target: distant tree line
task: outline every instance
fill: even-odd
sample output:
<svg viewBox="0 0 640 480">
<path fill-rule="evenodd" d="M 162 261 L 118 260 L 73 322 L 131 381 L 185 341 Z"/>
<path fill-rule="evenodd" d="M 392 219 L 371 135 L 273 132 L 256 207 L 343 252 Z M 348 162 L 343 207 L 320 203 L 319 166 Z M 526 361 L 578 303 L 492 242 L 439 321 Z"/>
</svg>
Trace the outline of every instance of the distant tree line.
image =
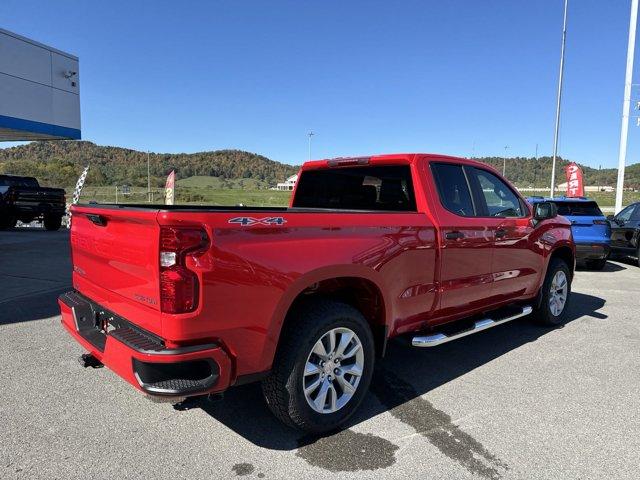
<svg viewBox="0 0 640 480">
<path fill-rule="evenodd" d="M 93 185 L 118 185 L 147 186 L 147 153 L 118 147 L 101 146 L 85 141 L 42 141 L 0 150 L 0 173 L 35 176 L 44 185 L 73 186 L 85 165 L 91 165 L 87 182 Z M 280 163 L 253 153 L 237 150 L 219 150 L 215 151 L 186 154 L 166 154 L 150 153 L 149 158 L 152 186 L 162 187 L 170 170 L 176 170 L 177 179 L 187 178 L 195 175 L 212 176 L 228 179 L 254 179 L 262 182 L 266 185 L 273 185 L 298 171 L 298 167 Z"/>
<path fill-rule="evenodd" d="M 546 157 L 532 158 L 516 157 L 506 159 L 506 175 L 510 181 L 520 187 L 549 187 L 552 168 L 552 157 Z M 579 164 L 583 171 L 585 185 L 602 186 L 616 186 L 617 178 L 617 168 L 598 169 Z M 640 188 L 640 162 L 626 167 L 625 172 L 625 187 L 632 188 Z M 564 168 L 571 162 L 560 157 L 557 162 L 556 173 L 556 183 L 560 184 L 566 181 Z M 475 159 L 491 165 L 502 173 L 503 157 L 480 157 Z"/>
<path fill-rule="evenodd" d="M 147 169 L 146 152 L 110 146 L 101 146 L 85 141 L 50 141 L 46 142 L 34 142 L 24 145 L 0 150 L 0 173 L 35 176 L 44 185 L 69 187 L 74 185 L 84 166 L 91 165 L 88 182 L 95 186 L 118 185 L 147 186 Z M 237 150 L 220 150 L 187 154 L 183 153 L 173 154 L 150 153 L 151 186 L 162 187 L 169 172 L 175 168 L 178 180 L 194 176 L 215 176 L 224 180 L 253 179 L 265 187 L 276 183 L 297 172 L 298 167 L 281 163 L 253 153 Z M 506 176 L 519 187 L 549 187 L 552 159 L 548 157 L 532 158 L 517 157 L 506 159 Z M 582 165 L 587 185 L 616 186 L 617 169 L 596 169 Z M 625 187 L 640 188 L 640 162 L 626 168 Z M 502 171 L 503 157 L 480 157 L 475 159 L 489 164 Z M 570 162 L 559 158 L 556 178 L 558 184 L 565 182 L 564 167 Z M 242 185 L 239 181 L 222 184 Z"/>
</svg>

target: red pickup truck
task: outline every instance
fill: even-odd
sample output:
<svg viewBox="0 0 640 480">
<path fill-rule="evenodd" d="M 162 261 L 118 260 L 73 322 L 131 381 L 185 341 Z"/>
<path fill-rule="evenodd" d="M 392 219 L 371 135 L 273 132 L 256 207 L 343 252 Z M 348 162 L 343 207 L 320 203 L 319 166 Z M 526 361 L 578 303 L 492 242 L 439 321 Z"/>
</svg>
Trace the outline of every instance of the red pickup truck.
<svg viewBox="0 0 640 480">
<path fill-rule="evenodd" d="M 289 208 L 216 207 L 141 205 L 75 205 L 71 233 L 74 290 L 59 297 L 63 326 L 89 353 L 84 355 L 85 365 L 106 366 L 147 395 L 179 398 L 221 392 L 232 386 L 260 380 L 267 403 L 276 416 L 289 425 L 314 433 L 336 428 L 357 409 L 368 389 L 376 356 L 383 356 L 388 339 L 402 337 L 415 347 L 432 347 L 532 313 L 543 324 L 558 325 L 566 316 L 576 255 L 569 221 L 558 216 L 552 203 L 527 204 L 517 191 L 490 166 L 469 160 L 439 155 L 399 154 L 315 161 L 303 164 Z"/>
</svg>

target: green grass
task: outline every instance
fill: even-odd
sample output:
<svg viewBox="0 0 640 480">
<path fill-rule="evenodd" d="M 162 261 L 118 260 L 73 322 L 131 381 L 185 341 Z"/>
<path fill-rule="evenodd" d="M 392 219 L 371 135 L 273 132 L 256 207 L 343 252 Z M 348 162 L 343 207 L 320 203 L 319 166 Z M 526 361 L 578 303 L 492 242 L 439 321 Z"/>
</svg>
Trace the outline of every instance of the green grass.
<svg viewBox="0 0 640 480">
<path fill-rule="evenodd" d="M 587 197 L 596 201 L 600 207 L 607 209 L 615 207 L 615 192 L 586 192 Z M 625 191 L 623 194 L 623 205 L 628 205 L 635 202 L 640 201 L 640 192 Z M 542 190 L 540 191 L 531 191 L 521 192 L 525 197 L 530 196 L 549 196 L 549 190 Z M 557 195 L 561 195 L 565 192 L 557 192 Z"/>
<path fill-rule="evenodd" d="M 176 192 L 176 204 L 188 204 L 226 206 L 237 205 L 241 203 L 248 206 L 287 206 L 290 198 L 290 192 L 269 190 L 265 182 L 255 179 L 224 179 L 220 177 L 200 176 L 193 176 L 188 178 L 177 181 Z M 99 203 L 116 203 L 115 187 L 97 187 L 86 185 L 82 193 L 81 202 L 95 201 Z M 123 195 L 119 190 L 118 203 L 147 203 L 146 187 L 132 187 L 129 195 Z M 615 204 L 615 192 L 589 192 L 588 197 L 596 200 L 603 209 L 609 213 Z M 640 192 L 624 192 L 623 205 L 627 205 L 636 201 L 640 201 Z M 163 203 L 164 190 L 160 188 L 152 189 L 154 203 Z M 548 190 L 522 192 L 524 196 L 548 196 Z M 67 188 L 67 197 L 70 198 L 74 188 Z"/>
<path fill-rule="evenodd" d="M 266 182 L 258 179 L 247 178 L 237 179 L 225 179 L 220 177 L 206 176 L 194 176 L 179 180 L 175 183 L 180 187 L 216 189 L 230 189 L 253 190 L 259 190 L 268 189 L 270 185 Z"/>
<path fill-rule="evenodd" d="M 287 206 L 289 202 L 290 192 L 286 192 L 270 190 L 233 189 L 202 187 L 186 187 L 178 185 L 176 189 L 176 204 L 185 204 L 227 206 L 237 205 L 241 203 L 248 206 Z M 81 202 L 86 203 L 93 201 L 100 203 L 116 203 L 115 187 L 96 187 L 86 186 L 83 190 L 81 196 Z M 125 195 L 119 190 L 117 203 L 147 203 L 147 192 L 145 187 L 132 187 L 130 194 Z M 154 204 L 164 204 L 164 189 L 154 188 L 152 192 Z M 73 188 L 67 188 L 67 198 L 71 199 Z"/>
</svg>

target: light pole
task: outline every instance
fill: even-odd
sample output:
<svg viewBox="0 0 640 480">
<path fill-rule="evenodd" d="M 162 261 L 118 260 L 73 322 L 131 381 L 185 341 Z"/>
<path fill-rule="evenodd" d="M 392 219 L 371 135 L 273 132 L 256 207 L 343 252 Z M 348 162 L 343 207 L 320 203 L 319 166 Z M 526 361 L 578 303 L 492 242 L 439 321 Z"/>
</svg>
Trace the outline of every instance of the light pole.
<svg viewBox="0 0 640 480">
<path fill-rule="evenodd" d="M 308 134 L 308 159 L 310 162 L 311 158 L 311 147 L 312 137 L 314 136 L 314 132 L 312 131 L 311 130 Z"/>
<path fill-rule="evenodd" d="M 147 149 L 147 165 L 148 185 L 148 193 L 147 191 L 148 203 L 152 202 L 151 201 L 151 197 L 150 182 L 150 165 L 149 152 Z"/>
<path fill-rule="evenodd" d="M 556 161 L 558 144 L 560 121 L 561 103 L 563 79 L 564 61 L 566 38 L 567 12 L 568 4 L 568 0 L 565 0 L 564 7 L 563 29 L 562 36 L 561 56 L 560 60 L 558 88 L 557 93 L 556 118 L 555 124 L 554 141 L 553 151 L 552 168 L 551 180 L 550 197 L 554 197 L 555 185 Z"/>
<path fill-rule="evenodd" d="M 622 118 L 622 122 L 619 151 L 618 172 L 616 188 L 615 213 L 617 214 L 622 208 L 624 181 L 626 158 L 628 129 L 633 70 L 635 41 L 638 9 L 638 0 L 632 0 L 631 7 L 626 70 Z"/>
<path fill-rule="evenodd" d="M 506 167 L 506 163 L 507 151 L 509 147 L 510 146 L 504 146 L 505 154 L 503 158 L 503 169 L 502 173 L 503 177 L 505 177 Z"/>
</svg>

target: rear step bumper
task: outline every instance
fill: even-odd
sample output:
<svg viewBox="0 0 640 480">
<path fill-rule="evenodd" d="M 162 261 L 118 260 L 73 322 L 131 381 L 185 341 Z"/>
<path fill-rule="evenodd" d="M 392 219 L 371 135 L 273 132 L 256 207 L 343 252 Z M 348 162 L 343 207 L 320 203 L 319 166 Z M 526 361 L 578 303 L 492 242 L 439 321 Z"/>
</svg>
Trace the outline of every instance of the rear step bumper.
<svg viewBox="0 0 640 480">
<path fill-rule="evenodd" d="M 610 245 L 603 243 L 595 243 L 580 244 L 576 244 L 576 258 L 578 261 L 593 260 L 598 260 L 607 258 L 610 252 Z"/>
<path fill-rule="evenodd" d="M 451 334 L 439 333 L 434 333 L 429 335 L 412 337 L 412 345 L 415 347 L 432 347 L 458 339 L 508 322 L 530 314 L 533 310 L 531 306 L 523 306 L 516 312 L 511 313 L 504 317 L 492 318 L 486 318 L 476 321 L 472 328 Z"/>
<path fill-rule="evenodd" d="M 63 325 L 69 332 L 95 359 L 109 368 L 135 387 L 150 395 L 183 397 L 222 391 L 229 387 L 232 367 L 230 358 L 219 344 L 210 343 L 179 348 L 167 348 L 163 340 L 100 306 L 77 292 L 73 291 L 64 294 L 59 297 Z"/>
</svg>

